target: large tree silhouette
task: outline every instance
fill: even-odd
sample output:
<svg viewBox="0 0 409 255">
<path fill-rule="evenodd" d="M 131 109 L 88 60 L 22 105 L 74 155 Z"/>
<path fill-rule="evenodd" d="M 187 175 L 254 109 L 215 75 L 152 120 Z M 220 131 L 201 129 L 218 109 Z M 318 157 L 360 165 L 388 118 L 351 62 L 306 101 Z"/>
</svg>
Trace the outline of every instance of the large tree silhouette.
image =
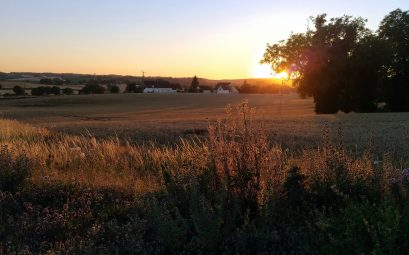
<svg viewBox="0 0 409 255">
<path fill-rule="evenodd" d="M 384 77 L 383 81 L 385 88 L 385 100 L 392 111 L 409 111 L 409 12 L 398 9 L 393 11 L 383 19 L 379 28 L 379 37 L 388 44 L 388 60 L 385 64 L 383 69 Z"/>
<path fill-rule="evenodd" d="M 356 81 L 353 71 L 354 61 L 358 60 L 354 55 L 360 43 L 371 34 L 369 30 L 365 28 L 365 20 L 361 18 L 353 18 L 349 16 L 345 16 L 338 18 L 333 18 L 328 21 L 325 14 L 323 14 L 311 19 L 314 25 L 314 29 L 308 29 L 307 33 L 296 34 L 292 34 L 289 39 L 268 46 L 262 62 L 271 64 L 273 69 L 277 72 L 284 70 L 289 71 L 294 79 L 299 91 L 302 96 L 313 96 L 315 103 L 315 108 L 317 113 L 334 113 L 340 110 L 347 112 L 354 110 L 353 95 Z"/>
<path fill-rule="evenodd" d="M 378 102 L 386 101 L 391 109 L 396 111 L 409 110 L 409 96 L 408 75 L 409 47 L 408 40 L 409 22 L 408 13 L 398 9 L 386 16 L 381 25 L 378 33 L 371 32 L 365 25 L 366 20 L 349 16 L 328 19 L 324 13 L 310 19 L 314 25 L 312 29 L 307 29 L 306 33 L 291 34 L 288 39 L 268 46 L 261 62 L 270 64 L 275 73 L 285 70 L 290 73 L 301 96 L 313 96 L 317 113 L 334 113 L 340 110 L 346 112 L 354 111 L 361 112 L 367 112 L 376 111 Z"/>
</svg>

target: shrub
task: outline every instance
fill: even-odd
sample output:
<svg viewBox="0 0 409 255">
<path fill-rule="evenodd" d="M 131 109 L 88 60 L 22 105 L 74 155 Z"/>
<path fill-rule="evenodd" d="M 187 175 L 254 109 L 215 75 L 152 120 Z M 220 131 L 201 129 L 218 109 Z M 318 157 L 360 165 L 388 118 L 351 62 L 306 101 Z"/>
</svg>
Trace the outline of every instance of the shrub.
<svg viewBox="0 0 409 255">
<path fill-rule="evenodd" d="M 128 93 L 141 93 L 143 92 L 143 88 L 140 86 L 139 86 L 134 82 L 132 83 L 128 83 L 126 86 L 125 92 Z"/>
<path fill-rule="evenodd" d="M 51 85 L 53 84 L 53 80 L 49 78 L 44 78 L 40 80 L 40 84 Z"/>
<path fill-rule="evenodd" d="M 114 85 L 112 86 L 110 86 L 109 91 L 110 89 L 110 93 L 119 93 L 120 90 L 118 86 Z"/>
<path fill-rule="evenodd" d="M 67 87 L 63 89 L 62 88 L 62 93 L 65 95 L 73 95 L 74 93 L 73 89 L 68 87 Z"/>
<path fill-rule="evenodd" d="M 58 95 L 62 94 L 61 93 L 61 88 L 57 86 L 52 86 L 50 92 L 51 90 L 51 94 Z"/>
<path fill-rule="evenodd" d="M 16 95 L 24 95 L 25 93 L 25 89 L 22 87 L 17 85 L 13 87 L 13 91 L 15 94 Z"/>
<path fill-rule="evenodd" d="M 61 90 L 59 87 L 55 86 L 51 87 L 47 86 L 38 86 L 40 87 L 32 88 L 31 90 L 31 94 L 36 96 L 51 95 L 49 94 L 59 95 L 61 94 Z"/>
<path fill-rule="evenodd" d="M 7 146 L 3 146 L 0 150 L 0 191 L 13 191 L 20 187 L 24 181 L 28 178 L 31 172 L 31 164 L 29 159 L 24 156 L 15 157 L 12 152 Z"/>
<path fill-rule="evenodd" d="M 94 84 L 87 84 L 89 85 L 85 85 L 80 91 L 80 93 L 85 94 L 101 94 L 105 93 L 105 88 L 102 86 Z"/>
<path fill-rule="evenodd" d="M 330 214 L 320 216 L 318 225 L 320 228 L 316 233 L 325 233 L 326 235 L 322 241 L 326 244 L 321 248 L 324 254 L 383 254 L 391 254 L 406 253 L 403 251 L 398 252 L 398 247 L 403 246 L 399 243 L 401 215 L 394 205 L 387 201 L 383 201 L 378 204 L 372 204 L 365 200 L 359 202 L 353 201 L 349 201 L 345 208 L 338 212 L 334 212 Z"/>
</svg>

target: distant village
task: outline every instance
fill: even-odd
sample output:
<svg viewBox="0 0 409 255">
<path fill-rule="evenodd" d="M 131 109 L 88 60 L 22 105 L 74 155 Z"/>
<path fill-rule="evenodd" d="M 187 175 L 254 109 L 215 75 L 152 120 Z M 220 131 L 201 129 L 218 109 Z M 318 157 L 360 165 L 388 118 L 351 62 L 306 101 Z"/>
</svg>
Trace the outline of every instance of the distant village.
<svg viewBox="0 0 409 255">
<path fill-rule="evenodd" d="M 193 85 L 188 89 L 184 88 L 179 84 L 175 84 L 167 81 L 159 80 L 143 80 L 139 86 L 142 88 L 142 93 L 175 93 L 179 92 L 202 93 L 213 93 L 222 94 L 239 93 L 239 90 L 234 86 L 227 82 L 223 83 L 219 83 L 214 87 L 204 85 L 196 84 L 198 85 Z"/>
<path fill-rule="evenodd" d="M 260 86 L 248 84 L 247 80 L 243 80 L 240 86 L 232 82 L 224 81 L 215 82 L 214 85 L 209 85 L 209 80 L 200 79 L 196 77 L 190 78 L 170 79 L 146 77 L 119 76 L 113 75 L 102 76 L 82 75 L 69 74 L 64 76 L 54 75 L 47 75 L 12 73 L 0 73 L 0 95 L 4 97 L 11 96 L 20 96 L 29 95 L 33 96 L 54 95 L 96 94 L 113 93 L 180 93 L 227 94 L 250 93 L 271 93 L 288 92 L 287 89 L 280 91 L 280 86 Z M 178 82 L 174 81 L 182 81 L 183 85 Z"/>
</svg>

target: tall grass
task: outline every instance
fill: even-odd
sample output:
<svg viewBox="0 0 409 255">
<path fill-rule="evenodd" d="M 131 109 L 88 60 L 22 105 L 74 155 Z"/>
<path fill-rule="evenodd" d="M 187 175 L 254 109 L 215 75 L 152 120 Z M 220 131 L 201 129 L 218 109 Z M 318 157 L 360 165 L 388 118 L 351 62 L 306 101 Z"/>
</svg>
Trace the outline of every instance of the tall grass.
<svg viewBox="0 0 409 255">
<path fill-rule="evenodd" d="M 409 246 L 403 240 L 409 236 L 409 220 L 402 218 L 409 210 L 408 186 L 409 182 L 407 171 L 396 170 L 391 157 L 386 155 L 381 163 L 374 160 L 372 143 L 362 155 L 350 154 L 344 149 L 342 127 L 335 132 L 324 127 L 322 144 L 318 148 L 292 151 L 269 139 L 262 122 L 255 119 L 256 111 L 245 102 L 235 107 L 228 106 L 224 117 L 209 123 L 208 138 L 200 140 L 183 140 L 176 146 L 133 145 L 125 140 L 115 139 L 97 139 L 91 135 L 75 136 L 56 133 L 10 120 L 0 120 L 0 220 L 0 253 L 105 253 L 109 254 L 146 253 L 178 254 L 183 253 L 277 253 L 314 254 L 318 253 L 341 254 L 345 251 L 380 254 L 389 253 L 394 249 L 399 253 L 407 252 Z"/>
</svg>

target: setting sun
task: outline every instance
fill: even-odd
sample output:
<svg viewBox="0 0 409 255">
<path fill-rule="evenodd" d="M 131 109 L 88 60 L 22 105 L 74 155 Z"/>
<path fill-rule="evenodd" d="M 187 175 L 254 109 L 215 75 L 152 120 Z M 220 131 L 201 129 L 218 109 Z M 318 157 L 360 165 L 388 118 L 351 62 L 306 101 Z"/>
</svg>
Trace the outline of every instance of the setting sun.
<svg viewBox="0 0 409 255">
<path fill-rule="evenodd" d="M 277 73 L 272 74 L 273 78 L 280 79 L 287 79 L 289 76 L 287 72 L 285 71 L 281 71 L 283 72 Z"/>
<path fill-rule="evenodd" d="M 276 73 L 272 71 L 270 66 L 268 65 L 263 65 L 257 64 L 259 65 L 254 66 L 251 73 L 252 77 L 257 78 L 268 78 L 283 79 L 287 79 L 289 76 L 287 72 L 285 71 L 279 72 L 281 73 Z"/>
</svg>

